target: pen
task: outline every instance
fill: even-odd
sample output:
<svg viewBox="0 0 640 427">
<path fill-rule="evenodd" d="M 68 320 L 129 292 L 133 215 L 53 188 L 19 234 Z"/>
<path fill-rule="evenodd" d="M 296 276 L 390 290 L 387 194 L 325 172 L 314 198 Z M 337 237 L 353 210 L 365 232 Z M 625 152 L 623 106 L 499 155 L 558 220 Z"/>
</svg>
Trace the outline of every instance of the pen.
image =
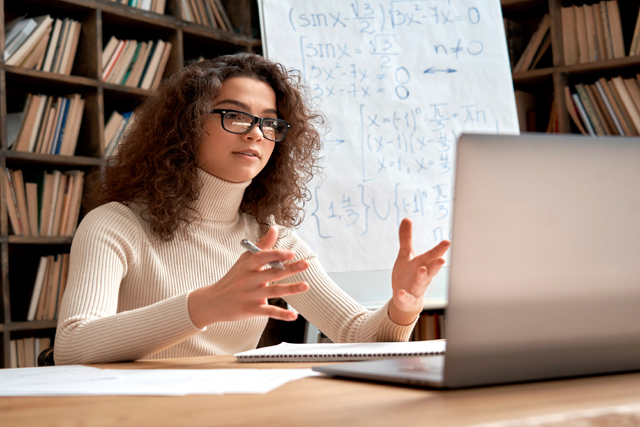
<svg viewBox="0 0 640 427">
<path fill-rule="evenodd" d="M 249 251 L 254 254 L 259 252 L 262 250 L 250 241 L 246 239 L 242 239 L 241 244 L 242 246 Z M 267 264 L 276 269 L 284 270 L 285 266 L 279 261 L 273 261 L 275 262 L 270 262 Z"/>
</svg>

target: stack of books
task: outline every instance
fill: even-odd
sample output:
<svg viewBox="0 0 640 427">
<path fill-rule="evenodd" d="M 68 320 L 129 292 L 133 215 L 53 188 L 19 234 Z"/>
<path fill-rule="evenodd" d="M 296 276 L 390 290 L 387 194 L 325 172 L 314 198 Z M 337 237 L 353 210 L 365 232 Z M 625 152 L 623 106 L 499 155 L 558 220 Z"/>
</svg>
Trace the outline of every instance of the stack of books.
<svg viewBox="0 0 640 427">
<path fill-rule="evenodd" d="M 610 79 L 601 78 L 593 84 L 587 84 L 581 83 L 574 85 L 573 89 L 565 87 L 566 102 L 569 114 L 578 129 L 582 134 L 596 136 L 616 135 L 627 136 L 635 136 L 640 135 L 640 73 L 634 78 L 614 77 Z"/>
<path fill-rule="evenodd" d="M 60 19 L 54 19 L 47 15 L 34 18 L 20 17 L 8 23 L 5 30 L 6 45 L 4 56 L 7 65 L 15 66 L 57 73 L 70 76 L 81 32 L 81 23 L 68 18 Z"/>
<path fill-rule="evenodd" d="M 16 151 L 73 156 L 76 148 L 84 110 L 85 101 L 78 93 L 64 97 L 59 97 L 35 94 L 27 94 L 25 108 L 20 112 L 7 114 L 7 134 L 10 148 Z"/>
<path fill-rule="evenodd" d="M 14 235 L 19 236 L 73 236 L 77 227 L 84 180 L 84 172 L 79 170 L 72 170 L 63 172 L 56 170 L 49 172 L 42 171 L 25 173 L 21 170 L 4 169 L 2 175 L 3 189 L 6 193 L 5 202 L 10 224 Z"/>
<path fill-rule="evenodd" d="M 104 135 L 104 139 L 106 146 L 104 150 L 104 157 L 107 158 L 115 154 L 117 146 L 125 131 L 128 124 L 132 121 L 133 113 L 131 112 L 126 112 L 121 114 L 115 110 L 111 115 L 105 126 Z"/>
<path fill-rule="evenodd" d="M 37 272 L 32 295 L 27 316 L 27 321 L 50 320 L 55 320 L 58 316 L 60 305 L 67 281 L 69 266 L 69 253 L 44 256 L 40 258 L 39 266 Z"/>
<path fill-rule="evenodd" d="M 126 5 L 143 10 L 148 11 L 154 12 L 160 14 L 164 14 L 165 8 L 166 0 L 109 0 L 113 2 Z"/>
<path fill-rule="evenodd" d="M 625 57 L 625 49 L 618 0 L 609 0 L 592 4 L 574 5 L 561 8 L 562 32 L 564 59 L 566 65 L 571 65 L 609 59 Z"/>
<path fill-rule="evenodd" d="M 40 352 L 50 347 L 50 338 L 46 337 L 41 338 L 35 337 L 28 337 L 30 338 L 14 339 L 10 341 L 10 368 L 37 367 L 37 358 Z"/>
<path fill-rule="evenodd" d="M 228 15 L 220 0 L 177 0 L 180 8 L 182 19 L 186 21 L 227 31 L 233 32 L 233 25 L 230 20 Z"/>
<path fill-rule="evenodd" d="M 102 81 L 109 83 L 147 89 L 153 89 L 160 83 L 172 48 L 172 43 L 161 40 L 142 42 L 135 40 L 119 40 L 113 35 L 107 43 L 102 54 Z"/>
</svg>

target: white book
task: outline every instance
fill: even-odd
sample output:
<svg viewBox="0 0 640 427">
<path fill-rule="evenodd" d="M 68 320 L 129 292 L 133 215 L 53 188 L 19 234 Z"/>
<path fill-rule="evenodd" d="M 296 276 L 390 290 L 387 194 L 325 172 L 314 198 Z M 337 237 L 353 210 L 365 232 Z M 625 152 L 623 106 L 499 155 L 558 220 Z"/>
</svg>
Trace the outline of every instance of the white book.
<svg viewBox="0 0 640 427">
<path fill-rule="evenodd" d="M 143 10 L 150 11 L 151 9 L 152 4 L 152 0 L 140 0 L 137 7 Z"/>
<path fill-rule="evenodd" d="M 5 45 L 4 60 L 6 61 L 22 44 L 36 27 L 37 23 L 33 18 L 29 18 L 22 21 L 14 27 L 15 33 L 9 36 L 11 37 L 5 40 Z"/>
<path fill-rule="evenodd" d="M 422 356 L 444 354 L 446 349 L 446 340 L 430 340 L 428 341 L 394 342 L 355 343 L 340 344 L 336 343 L 322 344 L 297 344 L 283 343 L 273 346 L 265 347 L 234 354 L 238 362 L 311 362 L 367 360 L 388 358 L 404 356 Z"/>
<path fill-rule="evenodd" d="M 52 33 L 49 41 L 49 45 L 46 52 L 44 62 L 42 66 L 42 70 L 45 71 L 50 72 L 59 38 L 63 22 L 62 20 L 56 18 L 54 25 Z"/>
<path fill-rule="evenodd" d="M 44 277 L 46 269 L 47 263 L 47 256 L 41 256 L 40 261 L 34 285 L 34 288 L 31 300 L 27 317 L 27 321 L 32 321 L 35 319 L 35 315 L 39 301 L 44 281 Z"/>
<path fill-rule="evenodd" d="M 29 52 L 33 49 L 35 44 L 51 26 L 54 20 L 49 15 L 46 15 L 34 18 L 38 26 L 30 33 L 28 37 L 20 46 L 6 61 L 6 65 L 15 66 L 22 62 Z"/>
</svg>

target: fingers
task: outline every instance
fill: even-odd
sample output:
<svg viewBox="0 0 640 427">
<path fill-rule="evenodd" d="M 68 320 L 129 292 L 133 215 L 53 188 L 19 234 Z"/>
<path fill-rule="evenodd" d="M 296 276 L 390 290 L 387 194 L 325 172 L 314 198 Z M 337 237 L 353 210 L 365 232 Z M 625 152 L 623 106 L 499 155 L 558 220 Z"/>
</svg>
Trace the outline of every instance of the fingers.
<svg viewBox="0 0 640 427">
<path fill-rule="evenodd" d="M 399 256 L 409 256 L 413 253 L 412 238 L 412 221 L 408 218 L 404 218 L 401 223 L 399 229 L 399 244 L 400 242 Z"/>
<path fill-rule="evenodd" d="M 429 264 L 435 259 L 441 258 L 446 252 L 450 248 L 450 243 L 448 240 L 444 240 L 430 250 L 419 256 L 421 263 L 425 264 Z"/>
<path fill-rule="evenodd" d="M 288 321 L 292 321 L 297 319 L 297 315 L 295 312 L 281 308 L 269 305 L 261 307 L 261 311 L 260 315 L 265 315 L 271 318 L 278 320 Z"/>
<path fill-rule="evenodd" d="M 272 298 L 281 298 L 290 295 L 301 293 L 306 291 L 309 289 L 309 285 L 305 282 L 299 282 L 292 284 L 281 284 L 264 287 L 256 292 L 259 298 L 271 299 Z"/>
</svg>

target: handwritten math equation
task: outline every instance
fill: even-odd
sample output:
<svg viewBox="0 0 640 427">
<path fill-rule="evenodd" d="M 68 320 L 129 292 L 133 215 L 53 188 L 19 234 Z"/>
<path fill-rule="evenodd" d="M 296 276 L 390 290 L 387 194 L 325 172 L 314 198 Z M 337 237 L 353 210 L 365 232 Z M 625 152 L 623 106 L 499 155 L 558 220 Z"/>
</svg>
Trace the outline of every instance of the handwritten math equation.
<svg viewBox="0 0 640 427">
<path fill-rule="evenodd" d="M 343 1 L 293 1 L 287 9 L 287 56 L 301 72 L 312 98 L 319 102 L 332 123 L 331 131 L 323 141 L 330 151 L 326 181 L 312 187 L 312 199 L 306 210 L 310 233 L 321 240 L 363 236 L 363 241 L 371 242 L 380 230 L 397 227 L 403 218 L 409 217 L 427 226 L 428 242 L 432 244 L 450 236 L 456 144 L 461 131 L 500 133 L 499 115 L 493 99 L 487 99 L 484 93 L 470 89 L 470 76 L 496 57 L 494 17 L 484 0 L 348 0 Z M 332 180 L 331 168 L 336 172 Z"/>
</svg>

